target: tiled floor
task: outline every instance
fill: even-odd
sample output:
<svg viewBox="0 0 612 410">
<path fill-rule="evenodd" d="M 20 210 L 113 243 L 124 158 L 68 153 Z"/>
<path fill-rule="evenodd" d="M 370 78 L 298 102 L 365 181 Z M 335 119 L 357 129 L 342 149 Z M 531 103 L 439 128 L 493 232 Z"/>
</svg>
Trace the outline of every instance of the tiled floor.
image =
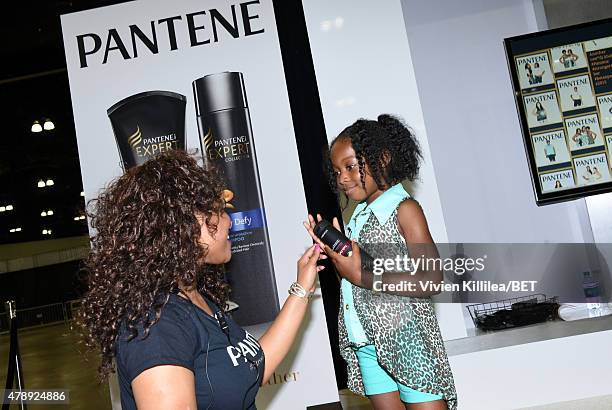
<svg viewBox="0 0 612 410">
<path fill-rule="evenodd" d="M 372 408 L 368 400 L 362 397 L 355 395 L 346 389 L 340 391 L 339 394 L 340 399 L 343 409 L 350 410 L 368 410 Z"/>
<path fill-rule="evenodd" d="M 19 334 L 19 343 L 25 387 L 29 389 L 69 389 L 70 406 L 54 405 L 51 407 L 58 410 L 62 408 L 90 410 L 110 409 L 110 397 L 107 383 L 99 384 L 97 378 L 97 360 L 92 354 L 83 354 L 84 347 L 78 341 L 78 337 L 70 329 L 68 325 L 61 324 L 51 326 L 22 330 Z M 9 351 L 9 335 L 0 335 L 0 380 L 3 384 L 6 379 L 7 363 Z M 39 406 L 27 406 L 34 408 L 42 408 Z"/>
</svg>

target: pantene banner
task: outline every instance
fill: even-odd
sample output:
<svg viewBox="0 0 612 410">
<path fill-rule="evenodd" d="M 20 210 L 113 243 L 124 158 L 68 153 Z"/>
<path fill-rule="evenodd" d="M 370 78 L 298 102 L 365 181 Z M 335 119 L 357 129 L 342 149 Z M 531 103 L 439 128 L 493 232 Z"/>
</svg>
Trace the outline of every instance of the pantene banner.
<svg viewBox="0 0 612 410">
<path fill-rule="evenodd" d="M 234 318 L 254 335 L 260 336 L 278 312 L 295 277 L 296 259 L 310 242 L 301 224 L 307 212 L 272 1 L 183 0 L 179 2 L 155 1 L 138 1 L 62 16 L 62 25 L 81 166 L 86 197 L 93 198 L 105 184 L 128 168 L 142 163 L 155 154 L 172 149 L 199 149 L 205 162 L 222 168 L 228 181 L 225 196 L 233 222 L 231 235 L 233 256 L 228 268 L 228 279 L 233 289 L 232 300 L 241 305 Z M 337 401 L 338 397 L 322 303 L 315 298 L 305 329 L 292 352 L 258 396 L 258 407 L 274 409 L 300 408 Z"/>
</svg>

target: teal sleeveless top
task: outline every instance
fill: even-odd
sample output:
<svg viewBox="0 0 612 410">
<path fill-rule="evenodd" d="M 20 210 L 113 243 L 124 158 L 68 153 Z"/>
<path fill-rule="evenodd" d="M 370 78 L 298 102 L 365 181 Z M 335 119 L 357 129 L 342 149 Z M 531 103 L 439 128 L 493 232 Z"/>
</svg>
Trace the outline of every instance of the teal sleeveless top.
<svg viewBox="0 0 612 410">
<path fill-rule="evenodd" d="M 447 403 L 449 410 L 457 410 L 457 397 L 452 374 L 432 302 L 429 297 L 421 298 L 378 293 L 354 285 L 343 279 L 341 284 L 340 307 L 338 320 L 340 352 L 348 366 L 348 388 L 356 394 L 365 395 L 356 352 L 357 348 L 370 344 L 375 345 L 379 363 L 395 380 L 417 391 L 441 395 Z M 401 203 L 411 198 L 400 183 L 385 191 L 369 205 L 364 202 L 358 205 L 346 227 L 347 235 L 358 242 L 361 248 L 375 258 L 392 258 L 409 254 L 397 221 L 397 211 Z"/>
</svg>

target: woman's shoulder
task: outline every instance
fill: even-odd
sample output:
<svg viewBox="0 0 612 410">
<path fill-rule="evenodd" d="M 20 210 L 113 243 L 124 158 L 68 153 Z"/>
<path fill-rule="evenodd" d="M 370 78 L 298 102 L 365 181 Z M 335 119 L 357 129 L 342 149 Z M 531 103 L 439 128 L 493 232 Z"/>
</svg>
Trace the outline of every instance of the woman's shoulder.
<svg viewBox="0 0 612 410">
<path fill-rule="evenodd" d="M 182 303 L 176 295 L 170 295 L 161 309 L 157 319 L 146 332 L 142 322 L 135 326 L 137 334 L 133 336 L 124 323 L 116 347 L 117 365 L 120 373 L 130 382 L 143 371 L 149 368 L 161 365 L 175 365 L 184 367 L 193 371 L 194 367 L 194 360 L 202 343 L 195 323 L 192 319 L 193 312 L 189 309 L 189 305 Z"/>
<path fill-rule="evenodd" d="M 153 308 L 149 313 L 149 318 L 153 323 L 146 332 L 144 328 L 144 320 L 139 321 L 135 326 L 137 334 L 134 338 L 124 322 L 120 332 L 121 341 L 144 340 L 150 336 L 156 337 L 179 331 L 192 331 L 195 326 L 193 319 L 194 311 L 189 302 L 174 294 L 170 294 L 160 310 L 159 315 L 155 321 L 157 315 Z"/>
</svg>

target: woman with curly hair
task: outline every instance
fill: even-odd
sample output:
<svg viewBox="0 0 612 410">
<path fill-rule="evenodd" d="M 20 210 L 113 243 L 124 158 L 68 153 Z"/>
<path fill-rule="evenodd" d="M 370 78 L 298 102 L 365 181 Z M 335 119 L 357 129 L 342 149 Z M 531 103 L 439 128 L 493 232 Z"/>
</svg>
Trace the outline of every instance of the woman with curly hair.
<svg viewBox="0 0 612 410">
<path fill-rule="evenodd" d="M 375 409 L 411 409 L 428 410 L 457 409 L 457 401 L 453 378 L 430 296 L 440 292 L 430 285 L 442 282 L 442 272 L 439 268 L 414 265 L 386 269 L 383 274 L 370 267 L 362 267 L 360 247 L 374 259 L 397 260 L 438 258 L 439 254 L 430 234 L 424 212 L 417 201 L 406 192 L 400 182 L 417 178 L 422 153 L 414 134 L 398 119 L 389 115 L 380 115 L 376 121 L 361 119 L 342 131 L 331 144 L 328 167 L 330 182 L 334 189 L 341 189 L 349 199 L 359 202 L 346 228 L 346 232 L 353 241 L 353 251 L 350 257 L 342 256 L 320 242 L 342 279 L 341 284 L 339 323 L 340 351 L 348 366 L 348 387 L 357 394 L 366 395 Z M 315 240 L 320 241 L 313 233 L 314 218 L 309 215 L 309 224 L 304 225 Z M 336 228 L 341 229 L 335 217 L 333 223 Z"/>
<path fill-rule="evenodd" d="M 99 373 L 103 379 L 117 368 L 123 409 L 253 409 L 259 386 L 267 381 L 289 350 L 306 311 L 308 299 L 315 285 L 319 247 L 315 245 L 307 250 L 298 261 L 297 278 L 281 311 L 264 335 L 258 340 L 236 324 L 224 311 L 230 289 L 223 279 L 222 264 L 231 259 L 231 245 L 228 237 L 231 221 L 224 211 L 223 182 L 214 171 L 201 168 L 193 157 L 182 151 L 170 151 L 130 170 L 110 184 L 94 203 L 94 211 L 90 216 L 95 235 L 92 239 L 92 248 L 84 267 L 88 275 L 88 288 L 78 320 L 84 329 L 88 347 L 100 349 L 102 357 Z"/>
</svg>

